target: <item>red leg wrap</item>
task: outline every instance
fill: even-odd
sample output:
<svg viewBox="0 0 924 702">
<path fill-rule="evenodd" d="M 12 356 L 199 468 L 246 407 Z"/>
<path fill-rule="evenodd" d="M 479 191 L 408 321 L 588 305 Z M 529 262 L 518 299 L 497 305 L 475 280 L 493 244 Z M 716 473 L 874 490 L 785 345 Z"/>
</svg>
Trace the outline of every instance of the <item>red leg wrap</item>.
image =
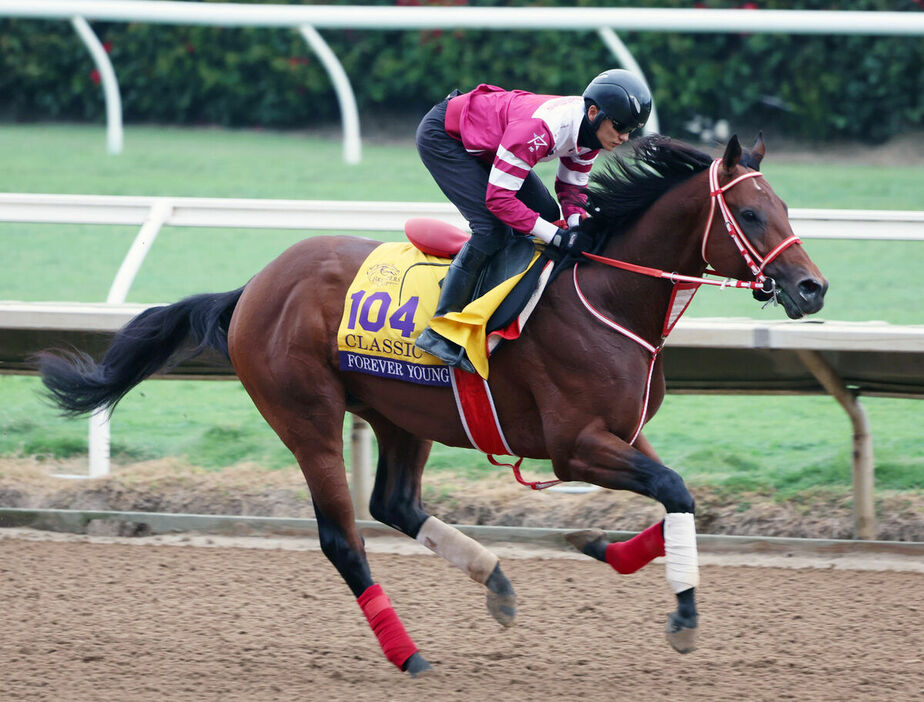
<svg viewBox="0 0 924 702">
<path fill-rule="evenodd" d="M 628 541 L 611 543 L 607 546 L 605 554 L 606 562 L 621 574 L 629 574 L 635 572 L 657 557 L 665 555 L 664 540 L 662 528 L 663 522 L 659 522 L 640 533 Z"/>
<path fill-rule="evenodd" d="M 389 599 L 379 584 L 374 584 L 361 594 L 357 600 L 378 640 L 387 659 L 400 668 L 418 649 L 407 633 L 393 608 Z"/>
</svg>

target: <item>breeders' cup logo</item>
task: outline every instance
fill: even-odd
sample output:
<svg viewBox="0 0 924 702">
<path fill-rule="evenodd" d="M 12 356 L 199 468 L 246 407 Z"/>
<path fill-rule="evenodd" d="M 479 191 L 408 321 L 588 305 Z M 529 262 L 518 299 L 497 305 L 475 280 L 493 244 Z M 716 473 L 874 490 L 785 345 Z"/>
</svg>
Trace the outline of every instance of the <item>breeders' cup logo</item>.
<svg viewBox="0 0 924 702">
<path fill-rule="evenodd" d="M 366 274 L 369 281 L 376 286 L 381 286 L 398 285 L 400 272 L 396 266 L 386 263 L 382 263 L 374 266 L 367 270 Z"/>
</svg>

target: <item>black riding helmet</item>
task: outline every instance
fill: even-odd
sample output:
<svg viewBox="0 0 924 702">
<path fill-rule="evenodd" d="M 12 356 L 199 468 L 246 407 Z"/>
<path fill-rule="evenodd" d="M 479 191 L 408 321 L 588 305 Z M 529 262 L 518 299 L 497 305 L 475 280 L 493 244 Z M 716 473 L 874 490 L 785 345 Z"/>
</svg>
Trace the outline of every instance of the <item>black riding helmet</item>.
<svg viewBox="0 0 924 702">
<path fill-rule="evenodd" d="M 589 123 L 595 133 L 604 119 L 612 121 L 618 132 L 627 133 L 645 125 L 651 113 L 652 101 L 651 93 L 643 80 L 632 72 L 621 69 L 611 69 L 600 74 L 592 80 L 583 93 L 585 104 L 585 118 L 591 104 L 596 105 L 599 111 L 597 117 Z"/>
</svg>

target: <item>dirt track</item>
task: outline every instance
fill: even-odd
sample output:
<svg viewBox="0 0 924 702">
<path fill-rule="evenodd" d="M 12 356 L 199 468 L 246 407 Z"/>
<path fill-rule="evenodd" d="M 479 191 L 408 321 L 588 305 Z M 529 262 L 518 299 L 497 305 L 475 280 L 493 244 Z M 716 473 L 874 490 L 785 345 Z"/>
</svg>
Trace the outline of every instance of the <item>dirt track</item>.
<svg viewBox="0 0 924 702">
<path fill-rule="evenodd" d="M 369 552 L 374 575 L 385 587 L 409 631 L 437 671 L 425 680 L 410 680 L 386 662 L 347 588 L 319 552 L 89 543 L 86 537 L 33 542 L 0 530 L 0 696 L 5 699 L 94 700 L 420 700 L 614 700 L 912 700 L 924 696 L 924 607 L 919 596 L 924 579 L 921 573 L 705 566 L 702 573 L 700 650 L 684 657 L 670 651 L 661 630 L 672 599 L 659 564 L 625 577 L 590 559 L 505 559 L 504 567 L 521 597 L 518 626 L 504 631 L 485 612 L 481 588 L 436 557 Z"/>
</svg>

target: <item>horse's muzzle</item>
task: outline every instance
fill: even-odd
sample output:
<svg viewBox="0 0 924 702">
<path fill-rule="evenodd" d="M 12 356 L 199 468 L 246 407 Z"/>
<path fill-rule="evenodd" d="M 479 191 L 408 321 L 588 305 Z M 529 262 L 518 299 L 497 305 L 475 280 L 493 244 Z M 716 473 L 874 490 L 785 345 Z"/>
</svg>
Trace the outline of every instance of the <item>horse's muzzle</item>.
<svg viewBox="0 0 924 702">
<path fill-rule="evenodd" d="M 792 286 L 781 284 L 780 300 L 788 316 L 792 319 L 798 319 L 806 315 L 813 314 L 821 310 L 824 304 L 824 299 L 828 286 L 827 280 L 813 277 L 805 277 Z"/>
<path fill-rule="evenodd" d="M 802 301 L 803 312 L 809 314 L 817 312 L 823 307 L 824 299 L 828 286 L 827 281 L 814 278 L 807 278 L 799 282 L 798 286 L 799 296 Z"/>
</svg>

